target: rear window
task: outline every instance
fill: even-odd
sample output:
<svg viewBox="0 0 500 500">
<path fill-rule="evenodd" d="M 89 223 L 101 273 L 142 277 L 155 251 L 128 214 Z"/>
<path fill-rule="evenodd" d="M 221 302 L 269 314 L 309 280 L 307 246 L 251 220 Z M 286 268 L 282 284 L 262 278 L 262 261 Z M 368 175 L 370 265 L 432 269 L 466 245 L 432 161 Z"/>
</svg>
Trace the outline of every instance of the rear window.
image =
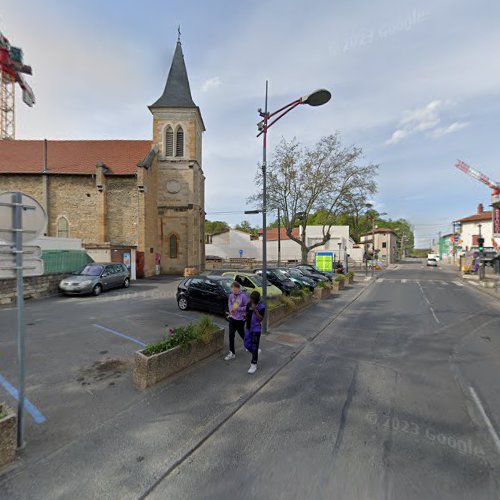
<svg viewBox="0 0 500 500">
<path fill-rule="evenodd" d="M 81 275 L 90 276 L 99 276 L 103 270 L 103 266 L 97 265 L 88 265 L 84 267 L 84 268 L 80 273 Z"/>
</svg>

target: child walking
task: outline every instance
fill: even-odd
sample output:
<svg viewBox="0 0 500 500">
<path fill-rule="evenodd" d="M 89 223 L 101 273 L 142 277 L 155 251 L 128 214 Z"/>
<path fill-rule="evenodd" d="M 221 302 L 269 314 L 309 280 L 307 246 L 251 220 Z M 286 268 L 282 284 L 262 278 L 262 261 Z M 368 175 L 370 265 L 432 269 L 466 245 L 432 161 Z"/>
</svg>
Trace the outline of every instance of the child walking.
<svg viewBox="0 0 500 500">
<path fill-rule="evenodd" d="M 241 291 L 241 287 L 239 283 L 235 281 L 231 286 L 232 293 L 230 294 L 228 299 L 229 341 L 229 353 L 225 356 L 224 360 L 229 361 L 235 358 L 235 335 L 236 331 L 244 341 L 245 316 L 248 302 L 246 294 Z"/>
<path fill-rule="evenodd" d="M 251 365 L 247 373 L 252 374 L 256 372 L 259 352 L 259 346 L 262 329 L 262 324 L 265 314 L 265 306 L 260 301 L 260 293 L 257 291 L 253 291 L 250 296 L 250 299 L 246 311 L 246 328 L 244 344 L 246 348 L 252 355 Z"/>
</svg>

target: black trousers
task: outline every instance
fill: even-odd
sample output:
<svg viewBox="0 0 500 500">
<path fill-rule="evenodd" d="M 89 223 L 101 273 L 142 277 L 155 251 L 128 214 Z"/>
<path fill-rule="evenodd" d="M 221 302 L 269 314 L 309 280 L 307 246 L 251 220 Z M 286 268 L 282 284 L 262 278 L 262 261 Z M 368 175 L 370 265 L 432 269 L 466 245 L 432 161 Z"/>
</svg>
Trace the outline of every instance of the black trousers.
<svg viewBox="0 0 500 500">
<path fill-rule="evenodd" d="M 234 355 L 235 351 L 235 334 L 237 331 L 243 341 L 244 338 L 245 320 L 236 320 L 232 318 L 229 318 L 229 340 L 230 350 Z"/>
<path fill-rule="evenodd" d="M 261 335 L 261 332 L 252 332 L 250 333 L 251 337 L 251 341 L 252 347 L 250 351 L 252 355 L 252 359 L 251 363 L 253 364 L 257 364 L 258 360 L 258 353 Z"/>
</svg>

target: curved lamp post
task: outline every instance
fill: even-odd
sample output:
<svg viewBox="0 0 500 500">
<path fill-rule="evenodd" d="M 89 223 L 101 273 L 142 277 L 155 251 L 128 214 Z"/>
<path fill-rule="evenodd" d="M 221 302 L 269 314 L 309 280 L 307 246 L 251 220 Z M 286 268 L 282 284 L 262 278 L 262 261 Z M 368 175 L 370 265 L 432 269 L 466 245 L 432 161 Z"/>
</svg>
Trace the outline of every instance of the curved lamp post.
<svg viewBox="0 0 500 500">
<path fill-rule="evenodd" d="M 263 155 L 262 164 L 263 186 L 262 218 L 263 232 L 263 249 L 262 253 L 263 263 L 262 269 L 263 281 L 263 294 L 262 299 L 267 308 L 267 132 L 270 127 L 290 111 L 301 104 L 305 104 L 316 107 L 327 103 L 331 98 L 331 93 L 325 89 L 319 89 L 307 95 L 301 97 L 273 112 L 268 112 L 268 81 L 266 81 L 265 102 L 264 112 L 260 107 L 258 113 L 262 119 L 257 125 L 259 132 L 256 137 L 263 135 Z M 264 319 L 262 331 L 266 335 L 268 324 L 268 314 L 266 314 Z"/>
</svg>

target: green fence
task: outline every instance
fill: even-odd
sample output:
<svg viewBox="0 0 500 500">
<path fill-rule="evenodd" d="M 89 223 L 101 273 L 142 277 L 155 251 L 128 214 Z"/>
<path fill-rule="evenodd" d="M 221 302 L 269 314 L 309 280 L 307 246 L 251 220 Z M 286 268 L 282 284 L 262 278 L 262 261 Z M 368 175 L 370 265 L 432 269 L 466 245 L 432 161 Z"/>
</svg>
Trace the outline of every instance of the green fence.
<svg viewBox="0 0 500 500">
<path fill-rule="evenodd" d="M 84 250 L 42 250 L 42 259 L 44 263 L 44 274 L 49 274 L 71 272 L 78 271 L 84 266 L 92 260 Z"/>
</svg>

